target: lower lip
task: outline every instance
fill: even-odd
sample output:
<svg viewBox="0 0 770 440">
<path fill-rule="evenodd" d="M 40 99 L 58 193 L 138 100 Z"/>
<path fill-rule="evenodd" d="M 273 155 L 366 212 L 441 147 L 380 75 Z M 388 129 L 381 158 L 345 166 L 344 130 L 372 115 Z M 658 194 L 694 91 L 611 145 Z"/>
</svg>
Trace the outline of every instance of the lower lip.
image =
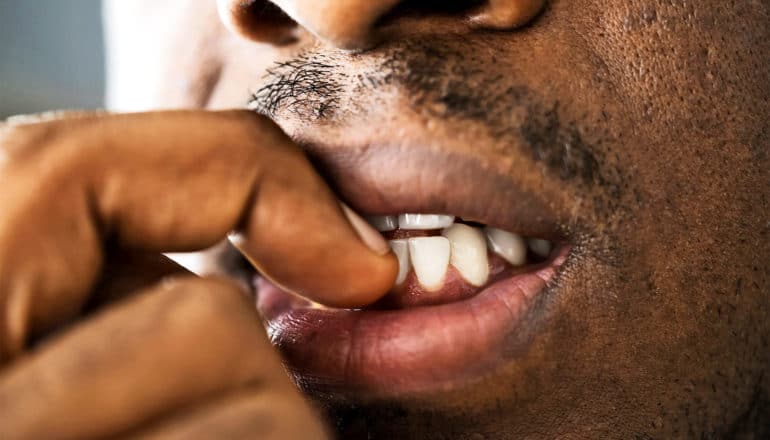
<svg viewBox="0 0 770 440">
<path fill-rule="evenodd" d="M 266 320 L 270 338 L 283 354 L 289 371 L 299 385 L 308 390 L 342 396 L 349 394 L 383 397 L 450 388 L 488 373 L 508 360 L 504 355 L 507 338 L 524 328 L 532 316 L 534 299 L 552 282 L 566 258 L 568 248 L 563 248 L 547 262 L 525 268 L 526 272 L 511 275 L 487 287 L 471 298 L 454 303 L 398 310 L 330 310 L 307 307 L 292 299 L 291 295 L 260 277 L 257 282 L 258 308 Z"/>
</svg>

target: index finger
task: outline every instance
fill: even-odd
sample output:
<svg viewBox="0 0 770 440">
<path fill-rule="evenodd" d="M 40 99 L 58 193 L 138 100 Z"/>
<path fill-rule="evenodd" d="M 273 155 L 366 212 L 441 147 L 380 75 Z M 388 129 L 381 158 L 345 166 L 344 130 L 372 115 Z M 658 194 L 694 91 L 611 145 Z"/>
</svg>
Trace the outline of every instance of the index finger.
<svg viewBox="0 0 770 440">
<path fill-rule="evenodd" d="M 211 246 L 239 227 L 244 237 L 240 247 L 264 273 L 282 285 L 317 302 L 340 307 L 361 306 L 375 301 L 391 287 L 398 268 L 394 256 L 387 254 L 387 245 L 369 232 L 367 246 L 347 220 L 337 200 L 301 152 L 271 121 L 250 112 L 178 112 L 91 116 L 6 127 L 0 134 L 0 145 L 6 156 L 0 170 L 0 356 L 20 351 L 29 334 L 45 330 L 78 312 L 100 272 L 104 241 L 110 239 L 125 247 L 164 252 L 191 251 Z"/>
</svg>

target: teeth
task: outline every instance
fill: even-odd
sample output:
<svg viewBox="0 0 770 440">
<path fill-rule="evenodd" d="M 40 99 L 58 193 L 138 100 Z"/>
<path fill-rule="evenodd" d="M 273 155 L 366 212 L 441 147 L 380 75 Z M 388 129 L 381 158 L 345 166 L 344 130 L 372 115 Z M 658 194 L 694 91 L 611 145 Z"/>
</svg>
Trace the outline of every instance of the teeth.
<svg viewBox="0 0 770 440">
<path fill-rule="evenodd" d="M 505 259 L 511 264 L 515 266 L 520 266 L 526 264 L 527 245 L 524 239 L 519 235 L 491 227 L 486 227 L 485 230 L 490 249 Z"/>
<path fill-rule="evenodd" d="M 426 290 L 435 291 L 441 289 L 448 266 L 450 257 L 451 248 L 449 240 L 443 237 L 421 237 L 419 238 L 413 238 L 408 240 L 410 259 L 419 282 Z"/>
<path fill-rule="evenodd" d="M 399 226 L 401 229 L 422 230 L 443 229 L 452 225 L 455 219 L 453 216 L 421 214 L 401 214 L 398 219 Z"/>
<path fill-rule="evenodd" d="M 550 254 L 552 249 L 552 245 L 550 241 L 539 239 L 529 239 L 528 242 L 529 248 L 537 255 L 544 258 L 548 257 Z"/>
<path fill-rule="evenodd" d="M 367 217 L 367 221 L 376 229 L 381 232 L 384 232 L 396 230 L 398 226 L 398 216 L 371 216 Z"/>
<path fill-rule="evenodd" d="M 484 235 L 479 229 L 463 224 L 455 224 L 443 231 L 442 235 L 449 240 L 451 247 L 451 255 L 450 262 L 458 271 L 464 279 L 475 286 L 482 286 L 487 282 L 489 275 L 489 271 L 486 240 Z"/>
<path fill-rule="evenodd" d="M 399 272 L 396 281 L 396 285 L 402 284 L 405 280 L 411 268 L 409 253 L 409 247 L 408 240 L 391 240 L 389 243 L 399 262 Z"/>
<path fill-rule="evenodd" d="M 410 271 L 414 270 L 417 280 L 423 289 L 430 291 L 440 290 L 444 285 L 444 281 L 449 264 L 455 267 L 465 281 L 474 286 L 479 287 L 485 285 L 490 279 L 488 249 L 499 255 L 513 266 L 521 266 L 527 263 L 528 247 L 532 253 L 544 258 L 549 256 L 553 247 L 552 243 L 546 240 L 525 238 L 517 234 L 491 227 L 481 229 L 461 223 L 454 223 L 455 217 L 445 215 L 423 214 L 402 214 L 398 216 L 373 216 L 366 219 L 377 229 L 383 232 L 395 230 L 399 228 L 406 230 L 442 230 L 441 236 L 418 237 L 405 239 L 390 240 L 389 244 L 398 259 L 399 269 L 395 285 L 403 285 Z"/>
</svg>

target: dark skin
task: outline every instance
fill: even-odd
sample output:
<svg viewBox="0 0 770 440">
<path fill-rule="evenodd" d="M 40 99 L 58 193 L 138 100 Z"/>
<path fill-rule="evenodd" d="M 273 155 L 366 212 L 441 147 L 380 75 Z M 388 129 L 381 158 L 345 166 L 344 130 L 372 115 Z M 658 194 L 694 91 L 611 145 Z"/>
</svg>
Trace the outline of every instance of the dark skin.
<svg viewBox="0 0 770 440">
<path fill-rule="evenodd" d="M 291 21 L 230 10 L 223 15 L 230 31 L 221 26 L 213 4 L 193 7 L 183 0 L 112 7 L 116 54 L 122 55 L 119 65 L 142 73 L 113 78 L 113 103 L 127 108 L 147 106 L 191 106 L 209 109 L 242 105 L 252 91 L 252 107 L 272 118 L 306 152 L 334 191 L 361 213 L 376 214 L 364 197 L 384 188 L 397 193 L 402 182 L 387 166 L 366 167 L 362 157 L 375 154 L 382 164 L 393 165 L 391 153 L 372 140 L 385 137 L 394 144 L 414 147 L 409 162 L 429 166 L 433 177 L 448 179 L 444 194 L 413 187 L 413 200 L 430 199 L 435 207 L 471 192 L 448 171 L 455 158 L 470 158 L 484 170 L 509 176 L 516 185 L 541 195 L 574 250 L 557 279 L 538 300 L 532 322 L 508 341 L 505 364 L 491 373 L 446 390 L 403 395 L 315 389 L 299 377 L 297 383 L 324 411 L 341 438 L 765 438 L 770 436 L 770 316 L 770 135 L 767 122 L 770 118 L 770 3 L 765 1 L 677 3 L 658 1 L 555 0 L 527 25 L 528 13 L 501 26 L 468 26 L 463 7 L 431 5 L 418 11 L 401 9 L 373 27 L 343 20 L 328 28 L 300 7 L 289 14 L 306 26 L 296 29 Z M 493 206 L 506 187 L 482 188 L 457 216 Z M 355 17 L 388 14 L 393 5 L 372 13 L 362 1 L 337 2 Z M 124 23 L 140 23 L 149 16 L 162 18 L 147 24 L 154 38 L 142 39 Z M 137 78 L 155 78 L 154 87 L 144 87 Z"/>
<path fill-rule="evenodd" d="M 767 122 L 770 77 L 767 21 L 770 5 L 744 2 L 730 5 L 674 5 L 645 1 L 620 4 L 596 1 L 558 2 L 552 2 L 539 20 L 515 34 L 483 33 L 452 37 L 451 28 L 426 37 L 404 30 L 402 38 L 355 57 L 311 43 L 300 58 L 327 66 L 317 80 L 300 86 L 332 89 L 311 99 L 278 102 L 275 96 L 257 101 L 290 133 L 312 146 L 318 160 L 334 170 L 335 147 L 322 142 L 376 120 L 384 133 L 404 126 L 457 154 L 496 160 L 508 156 L 516 166 L 541 170 L 544 180 L 523 173 L 534 191 L 554 191 L 554 204 L 578 246 L 575 258 L 546 301 L 547 314 L 528 346 L 515 339 L 515 360 L 501 373 L 454 393 L 399 399 L 376 399 L 371 407 L 332 406 L 343 432 L 422 436 L 441 434 L 456 438 L 475 433 L 492 436 L 659 438 L 672 437 L 728 437 L 755 430 L 755 439 L 768 435 L 768 339 L 769 171 Z M 286 81 L 294 71 L 282 66 L 268 81 Z M 472 133 L 472 148 L 454 140 L 459 133 Z M 355 86 L 334 87 L 336 81 L 350 77 L 355 72 Z M 341 180 L 356 172 L 331 174 Z M 432 122 L 430 134 L 424 134 L 426 121 Z M 574 147 L 569 152 L 561 148 L 567 141 Z"/>
</svg>

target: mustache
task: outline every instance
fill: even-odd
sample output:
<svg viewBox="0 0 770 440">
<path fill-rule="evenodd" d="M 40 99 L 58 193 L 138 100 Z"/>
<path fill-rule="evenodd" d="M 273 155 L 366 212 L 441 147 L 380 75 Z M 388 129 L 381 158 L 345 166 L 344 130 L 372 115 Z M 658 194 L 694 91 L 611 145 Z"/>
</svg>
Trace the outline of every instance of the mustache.
<svg viewBox="0 0 770 440">
<path fill-rule="evenodd" d="M 318 60 L 311 56 L 304 55 L 288 61 L 277 62 L 268 70 L 265 76 L 265 84 L 252 94 L 249 100 L 248 108 L 272 118 L 276 117 L 279 111 L 286 111 L 301 119 L 317 120 L 328 119 L 340 103 L 340 94 L 344 89 L 342 80 L 346 75 L 335 64 Z"/>
<path fill-rule="evenodd" d="M 306 121 L 321 122 L 343 118 L 346 111 L 355 110 L 365 115 L 373 109 L 359 107 L 358 98 L 376 106 L 378 96 L 385 91 L 397 89 L 407 96 L 410 107 L 419 113 L 447 123 L 470 123 L 484 126 L 487 132 L 504 144 L 523 146 L 535 162 L 543 164 L 561 180 L 601 187 L 614 199 L 620 198 L 623 179 L 618 170 L 603 164 L 601 150 L 585 138 L 583 133 L 590 132 L 573 120 L 563 117 L 559 101 L 547 101 L 535 90 L 519 82 L 502 68 L 490 68 L 490 63 L 497 63 L 488 43 L 481 45 L 470 42 L 427 40 L 423 41 L 405 41 L 364 54 L 345 54 L 310 51 L 300 54 L 291 60 L 278 62 L 266 72 L 262 85 L 250 97 L 249 108 L 274 119 L 288 116 Z"/>
</svg>

